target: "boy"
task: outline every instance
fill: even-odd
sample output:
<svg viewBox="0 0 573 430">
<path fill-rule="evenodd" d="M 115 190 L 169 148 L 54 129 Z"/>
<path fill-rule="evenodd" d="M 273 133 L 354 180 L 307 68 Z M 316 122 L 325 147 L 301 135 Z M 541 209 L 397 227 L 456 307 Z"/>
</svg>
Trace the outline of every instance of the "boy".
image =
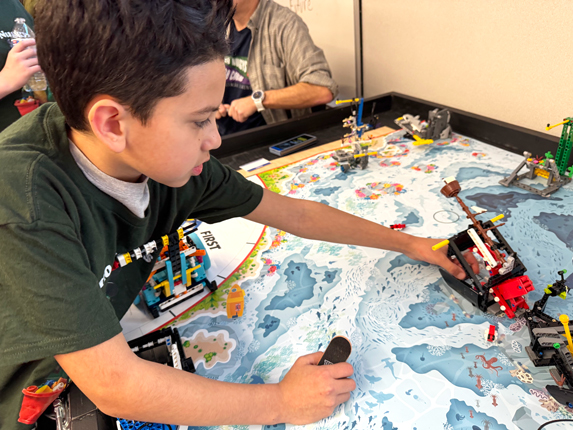
<svg viewBox="0 0 573 430">
<path fill-rule="evenodd" d="M 16 428 L 23 387 L 38 385 L 65 372 L 104 413 L 129 419 L 184 425 L 310 423 L 330 415 L 337 405 L 348 400 L 355 386 L 350 363 L 317 367 L 321 352 L 300 357 L 280 383 L 260 385 L 233 384 L 207 379 L 139 359 L 130 351 L 118 324 L 147 278 L 154 263 L 137 260 L 117 273 L 118 291 L 108 297 L 105 286 L 114 256 L 176 229 L 189 215 L 212 223 L 240 215 L 308 238 L 384 248 L 402 252 L 413 258 L 439 264 L 461 278 L 463 272 L 442 253 L 433 253 L 430 248 L 437 240 L 412 237 L 313 202 L 290 199 L 259 188 L 208 156 L 221 143 L 214 120 L 225 86 L 226 26 L 230 18 L 232 0 L 52 0 L 39 3 L 36 21 L 38 56 L 59 105 L 45 105 L 8 128 L 0 137 L 0 283 L 4 299 L 0 312 L 0 369 L 0 428 Z M 226 408 L 217 408 L 205 398 L 225 399 Z"/>
</svg>

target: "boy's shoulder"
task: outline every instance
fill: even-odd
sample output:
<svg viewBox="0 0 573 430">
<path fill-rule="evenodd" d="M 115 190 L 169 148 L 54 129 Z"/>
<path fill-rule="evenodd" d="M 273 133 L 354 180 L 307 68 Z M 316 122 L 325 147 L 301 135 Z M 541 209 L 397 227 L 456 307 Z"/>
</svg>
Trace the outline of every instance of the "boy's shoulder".
<svg viewBox="0 0 573 430">
<path fill-rule="evenodd" d="M 0 181 L 3 185 L 0 191 L 0 224 L 15 222 L 34 222 L 36 209 L 35 205 L 38 197 L 47 197 L 43 185 L 50 182 L 50 177 L 55 178 L 64 174 L 66 170 L 61 161 L 62 156 L 61 151 L 63 140 L 67 140 L 65 120 L 56 104 L 50 103 L 42 106 L 18 120 L 0 134 Z"/>
</svg>

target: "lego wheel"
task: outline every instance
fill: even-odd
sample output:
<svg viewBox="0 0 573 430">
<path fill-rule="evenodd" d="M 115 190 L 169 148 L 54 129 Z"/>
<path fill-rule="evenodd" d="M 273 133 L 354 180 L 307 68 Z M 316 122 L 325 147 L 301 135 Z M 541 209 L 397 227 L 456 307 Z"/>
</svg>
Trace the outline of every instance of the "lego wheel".
<svg viewBox="0 0 573 430">
<path fill-rule="evenodd" d="M 197 234 L 198 233 L 192 233 L 190 236 L 198 250 L 205 250 L 206 254 L 202 257 L 203 259 L 203 267 L 206 272 L 211 266 L 211 263 L 208 252 L 200 238 Z"/>
<path fill-rule="evenodd" d="M 368 165 L 368 156 L 364 156 L 360 161 L 360 167 L 363 171 Z"/>
<path fill-rule="evenodd" d="M 341 164 L 340 166 L 341 170 L 343 173 L 347 173 L 350 169 L 350 166 L 347 164 Z"/>
<path fill-rule="evenodd" d="M 218 288 L 216 282 L 214 281 L 210 281 L 212 282 L 207 282 L 207 285 L 208 287 L 211 292 L 215 292 Z"/>
</svg>

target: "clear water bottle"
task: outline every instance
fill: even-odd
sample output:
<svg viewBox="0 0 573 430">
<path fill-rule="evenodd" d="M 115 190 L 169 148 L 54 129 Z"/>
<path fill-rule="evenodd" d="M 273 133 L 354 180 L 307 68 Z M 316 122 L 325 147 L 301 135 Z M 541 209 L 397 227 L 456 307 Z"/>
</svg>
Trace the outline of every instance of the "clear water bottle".
<svg viewBox="0 0 573 430">
<path fill-rule="evenodd" d="M 15 18 L 15 24 L 13 30 L 13 40 L 16 44 L 18 40 L 29 39 L 35 39 L 35 35 L 33 31 L 26 23 L 25 18 Z M 46 90 L 47 86 L 47 81 L 44 73 L 40 71 L 33 74 L 30 78 L 28 82 L 24 87 L 24 90 L 29 91 L 41 91 Z"/>
</svg>

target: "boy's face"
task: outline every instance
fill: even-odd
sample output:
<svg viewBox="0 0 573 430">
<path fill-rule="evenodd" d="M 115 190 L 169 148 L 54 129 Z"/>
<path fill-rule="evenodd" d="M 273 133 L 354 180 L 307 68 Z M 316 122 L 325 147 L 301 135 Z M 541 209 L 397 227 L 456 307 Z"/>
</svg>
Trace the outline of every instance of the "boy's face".
<svg viewBox="0 0 573 430">
<path fill-rule="evenodd" d="M 201 175 L 203 164 L 210 159 L 209 151 L 220 147 L 221 139 L 216 126 L 215 115 L 223 97 L 225 86 L 225 67 L 222 59 L 189 68 L 187 72 L 187 89 L 179 96 L 161 99 L 156 105 L 151 116 L 146 125 L 142 125 L 137 118 L 130 116 L 127 122 L 126 136 L 127 145 L 122 158 L 131 168 L 156 181 L 171 187 L 182 187 L 191 177 Z"/>
</svg>

